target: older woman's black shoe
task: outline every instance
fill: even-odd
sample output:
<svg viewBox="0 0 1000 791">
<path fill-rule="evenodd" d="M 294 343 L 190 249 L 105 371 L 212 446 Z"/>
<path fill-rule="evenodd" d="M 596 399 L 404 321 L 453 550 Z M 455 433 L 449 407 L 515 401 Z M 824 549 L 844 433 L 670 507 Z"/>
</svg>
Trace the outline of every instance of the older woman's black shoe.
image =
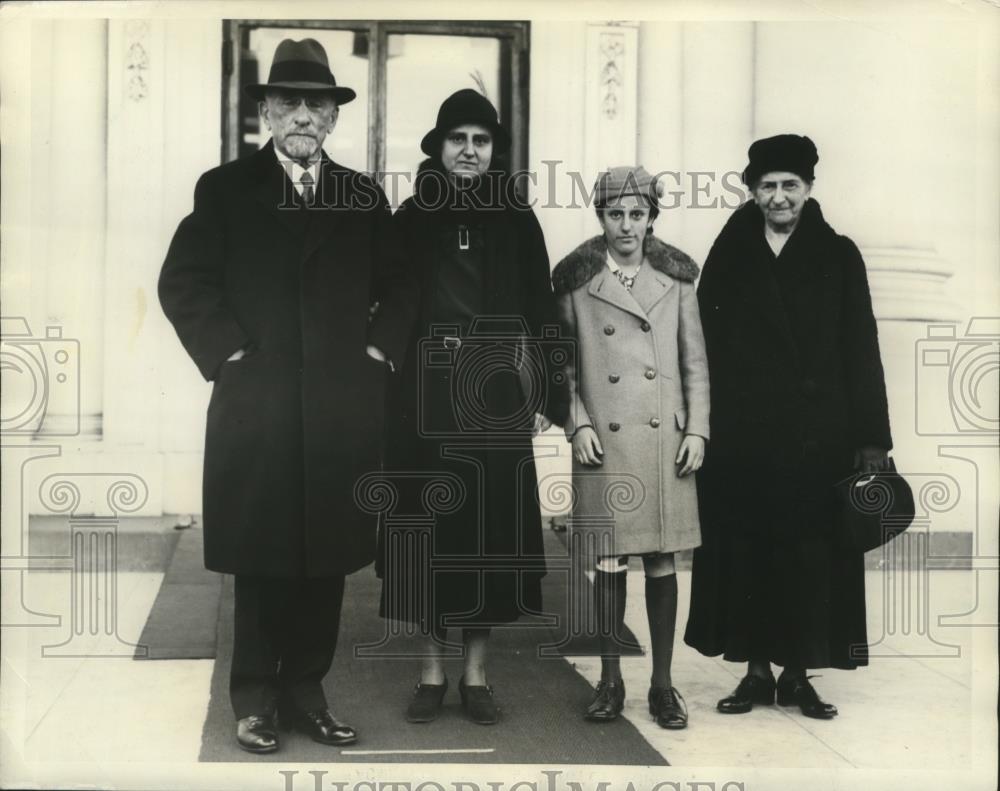
<svg viewBox="0 0 1000 791">
<path fill-rule="evenodd" d="M 822 701 L 814 688 L 808 681 L 809 676 L 800 675 L 790 676 L 782 674 L 777 683 L 777 703 L 782 706 L 793 706 L 797 705 L 805 716 L 818 719 L 831 719 L 838 714 L 836 706 Z"/>
<path fill-rule="evenodd" d="M 437 685 L 418 683 L 415 688 L 413 695 L 406 712 L 406 721 L 413 723 L 424 723 L 434 721 L 441 711 L 443 698 L 448 687 L 447 678 L 443 684 Z"/>
<path fill-rule="evenodd" d="M 732 694 L 718 702 L 717 708 L 721 713 L 734 714 L 746 713 L 752 710 L 754 705 L 774 705 L 776 685 L 773 677 L 766 678 L 752 674 L 747 674 L 740 682 Z"/>
<path fill-rule="evenodd" d="M 595 695 L 584 715 L 584 720 L 600 722 L 612 721 L 620 715 L 624 707 L 625 695 L 625 688 L 623 680 L 619 679 L 611 681 L 601 680 L 595 690 Z"/>
<path fill-rule="evenodd" d="M 476 724 L 487 725 L 495 724 L 499 718 L 499 712 L 493 697 L 494 693 L 492 687 L 488 685 L 470 686 L 465 685 L 463 676 L 459 683 L 459 691 L 463 707 L 468 717 Z"/>
<path fill-rule="evenodd" d="M 250 715 L 238 720 L 236 738 L 239 747 L 245 751 L 257 754 L 264 754 L 276 751 L 279 747 L 279 743 L 275 719 L 272 714 L 262 714 L 260 715 Z"/>
<path fill-rule="evenodd" d="M 672 687 L 651 687 L 648 694 L 649 711 L 654 717 L 659 726 L 666 729 L 682 729 L 687 727 L 688 719 L 686 704 L 678 691 Z"/>
</svg>

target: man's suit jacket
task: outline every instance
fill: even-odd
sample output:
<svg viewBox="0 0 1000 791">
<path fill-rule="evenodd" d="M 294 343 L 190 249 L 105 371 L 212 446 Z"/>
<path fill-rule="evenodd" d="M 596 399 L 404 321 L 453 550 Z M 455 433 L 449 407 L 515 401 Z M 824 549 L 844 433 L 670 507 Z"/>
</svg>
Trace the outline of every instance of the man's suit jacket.
<svg viewBox="0 0 1000 791">
<path fill-rule="evenodd" d="M 392 229 L 385 193 L 369 178 L 324 157 L 314 207 L 303 208 L 270 143 L 257 154 L 207 171 L 196 185 L 193 212 L 179 224 L 158 281 L 161 304 L 183 344 L 205 378 L 214 383 L 207 419 L 203 491 L 206 567 L 221 572 L 283 577 L 324 576 L 351 572 L 372 561 L 375 541 L 374 518 L 359 507 L 354 490 L 359 477 L 380 468 L 386 366 L 365 354 L 370 342 L 395 360 L 402 359 L 414 318 L 416 285 Z M 240 360 L 226 361 L 234 352 L 247 346 L 249 353 Z M 377 301 L 381 305 L 372 321 L 369 310 Z"/>
</svg>

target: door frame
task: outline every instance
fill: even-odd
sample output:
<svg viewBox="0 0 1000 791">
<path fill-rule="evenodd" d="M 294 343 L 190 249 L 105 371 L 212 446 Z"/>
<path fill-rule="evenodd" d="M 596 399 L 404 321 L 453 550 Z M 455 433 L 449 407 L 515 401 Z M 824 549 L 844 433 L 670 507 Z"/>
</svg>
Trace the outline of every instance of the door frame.
<svg viewBox="0 0 1000 791">
<path fill-rule="evenodd" d="M 500 39 L 501 61 L 509 61 L 509 69 L 501 67 L 499 110 L 505 127 L 510 131 L 512 139 L 509 161 L 512 172 L 527 170 L 528 155 L 530 22 L 523 21 L 326 20 L 252 19 L 228 19 L 223 22 L 222 162 L 234 160 L 239 149 L 240 53 L 242 32 L 248 27 L 269 27 L 340 30 L 367 32 L 369 44 L 368 116 L 370 120 L 367 157 L 368 171 L 382 175 L 385 166 L 386 76 L 386 53 L 389 34 L 405 34 L 476 36 Z"/>
</svg>

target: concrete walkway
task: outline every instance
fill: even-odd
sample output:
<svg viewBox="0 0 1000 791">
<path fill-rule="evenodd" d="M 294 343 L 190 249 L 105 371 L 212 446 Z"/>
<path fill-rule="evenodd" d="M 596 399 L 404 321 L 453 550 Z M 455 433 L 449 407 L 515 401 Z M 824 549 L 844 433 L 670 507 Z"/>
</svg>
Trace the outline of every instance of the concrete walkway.
<svg viewBox="0 0 1000 791">
<path fill-rule="evenodd" d="M 816 769 L 836 787 L 874 787 L 849 781 L 853 777 L 909 778 L 908 788 L 940 776 L 947 788 L 995 787 L 996 727 L 996 630 L 967 624 L 988 620 L 996 605 L 978 604 L 975 571 L 937 571 L 892 582 L 911 591 L 905 600 L 886 598 L 886 575 L 869 571 L 869 634 L 876 657 L 869 668 L 853 672 L 827 671 L 814 682 L 822 697 L 838 705 L 841 715 L 831 722 L 809 720 L 793 709 L 759 708 L 747 715 L 727 716 L 715 712 L 715 702 L 734 688 L 744 668 L 701 656 L 683 644 L 681 636 L 686 619 L 690 572 L 679 572 L 681 600 L 673 679 L 687 701 L 692 722 L 685 732 L 659 730 L 646 711 L 649 657 L 622 659 L 628 695 L 626 713 L 649 742 L 676 767 L 734 767 L 726 777 L 752 788 L 774 788 L 787 769 Z M 72 595 L 68 573 L 34 572 L 25 575 L 23 603 L 34 612 L 62 615 L 61 625 L 3 629 L 2 703 L 4 787 L 24 787 L 31 778 L 43 786 L 102 784 L 92 774 L 103 776 L 126 763 L 134 769 L 147 765 L 194 778 L 215 776 L 196 765 L 213 661 L 133 661 L 125 643 L 137 640 L 163 575 L 155 573 L 119 573 L 117 638 L 84 630 L 65 647 L 52 649 L 70 636 Z M 644 645 L 648 636 L 640 572 L 631 572 L 627 622 Z M 592 682 L 600 675 L 598 659 L 575 659 L 576 669 Z M 11 623 L 19 611 L 16 601 L 4 596 L 4 623 Z M 939 617 L 969 612 L 953 626 L 939 626 Z M 263 787 L 279 788 L 273 766 Z M 987 785 L 974 784 L 970 771 L 984 778 Z M 43 651 L 73 653 L 72 657 L 43 655 Z M 592 727 L 581 720 L 565 727 Z"/>
</svg>

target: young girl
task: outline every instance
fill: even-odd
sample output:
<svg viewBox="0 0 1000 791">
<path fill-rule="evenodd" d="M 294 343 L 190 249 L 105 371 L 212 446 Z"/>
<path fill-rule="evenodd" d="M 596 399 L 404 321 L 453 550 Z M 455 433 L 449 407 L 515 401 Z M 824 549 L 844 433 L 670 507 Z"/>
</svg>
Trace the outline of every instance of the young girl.
<svg viewBox="0 0 1000 791">
<path fill-rule="evenodd" d="M 658 210 L 655 180 L 641 167 L 616 167 L 601 175 L 595 187 L 595 209 L 604 233 L 585 242 L 560 262 L 552 275 L 564 332 L 576 340 L 575 362 L 570 368 L 571 413 L 565 429 L 573 447 L 574 505 L 571 523 L 575 538 L 595 565 L 595 596 L 602 657 L 602 676 L 584 718 L 595 722 L 617 719 L 625 700 L 618 638 L 623 631 L 627 561 L 630 555 L 642 556 L 653 665 L 648 705 L 661 728 L 686 728 L 687 708 L 670 679 L 677 604 L 677 589 L 673 553 L 701 544 L 694 473 L 701 466 L 709 433 L 709 386 L 706 356 L 694 284 L 699 268 L 686 254 L 651 235 Z"/>
</svg>

